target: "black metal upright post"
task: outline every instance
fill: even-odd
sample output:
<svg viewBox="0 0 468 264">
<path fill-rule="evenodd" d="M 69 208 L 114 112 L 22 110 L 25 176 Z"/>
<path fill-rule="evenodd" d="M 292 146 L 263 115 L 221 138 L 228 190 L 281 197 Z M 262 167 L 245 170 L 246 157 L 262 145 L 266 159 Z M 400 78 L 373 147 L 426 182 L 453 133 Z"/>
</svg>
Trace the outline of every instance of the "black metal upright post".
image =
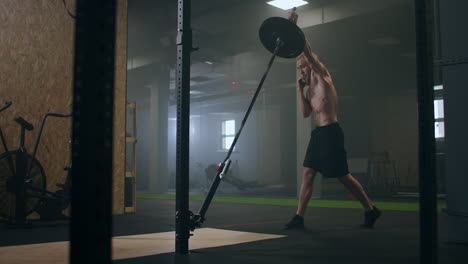
<svg viewBox="0 0 468 264">
<path fill-rule="evenodd" d="M 70 237 L 71 245 L 69 259 L 71 264 L 96 263 L 102 264 L 111 263 L 112 210 L 112 150 L 113 136 L 114 66 L 116 4 L 116 0 L 102 0 L 98 1 L 76 0 L 76 7 L 75 51 L 73 81 L 72 166 L 73 182 L 72 186 L 71 219 Z"/>
<path fill-rule="evenodd" d="M 433 33 L 434 31 L 433 4 L 431 0 L 415 0 L 415 6 L 417 57 L 417 76 L 418 98 L 419 136 L 419 173 L 420 209 L 420 264 L 437 264 L 437 192 L 435 168 L 435 146 L 434 113 L 434 93 L 433 88 L 434 84 L 433 69 Z"/>
<path fill-rule="evenodd" d="M 190 235 L 190 222 L 189 199 L 189 135 L 190 95 L 190 55 L 192 51 L 191 9 L 191 0 L 178 0 L 177 55 L 176 76 L 177 92 L 177 141 L 176 176 L 176 254 L 184 255 L 189 253 L 188 248 L 188 242 Z"/>
</svg>

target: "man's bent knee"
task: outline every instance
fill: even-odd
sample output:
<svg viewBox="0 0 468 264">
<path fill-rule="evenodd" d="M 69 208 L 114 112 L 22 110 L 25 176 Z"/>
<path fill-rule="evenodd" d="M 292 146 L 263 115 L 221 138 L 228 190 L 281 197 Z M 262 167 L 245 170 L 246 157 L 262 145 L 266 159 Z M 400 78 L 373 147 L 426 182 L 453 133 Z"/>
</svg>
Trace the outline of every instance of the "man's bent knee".
<svg viewBox="0 0 468 264">
<path fill-rule="evenodd" d="M 345 175 L 344 175 L 340 177 L 336 178 L 341 182 L 343 183 L 345 182 L 349 182 L 354 180 L 354 178 L 351 174 L 347 174 Z"/>
</svg>

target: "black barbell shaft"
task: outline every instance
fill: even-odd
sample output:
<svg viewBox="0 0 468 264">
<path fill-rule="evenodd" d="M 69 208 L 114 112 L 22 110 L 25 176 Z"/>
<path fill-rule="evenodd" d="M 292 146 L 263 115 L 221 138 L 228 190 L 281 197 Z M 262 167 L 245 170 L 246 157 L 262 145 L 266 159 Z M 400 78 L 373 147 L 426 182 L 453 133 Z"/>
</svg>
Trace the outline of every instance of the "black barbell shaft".
<svg viewBox="0 0 468 264">
<path fill-rule="evenodd" d="M 200 222 L 198 223 L 192 223 L 192 230 L 195 226 L 199 226 L 204 220 L 204 217 L 220 183 L 221 179 L 220 175 L 232 153 L 234 148 L 253 107 L 263 84 L 267 76 L 275 58 L 280 49 L 283 44 L 282 40 L 279 38 L 277 38 L 276 47 L 270 60 L 267 69 L 264 74 L 259 84 L 253 97 L 246 113 L 242 121 L 241 126 L 238 131 L 224 160 L 218 167 L 216 176 L 213 181 L 209 191 L 194 221 Z"/>
</svg>

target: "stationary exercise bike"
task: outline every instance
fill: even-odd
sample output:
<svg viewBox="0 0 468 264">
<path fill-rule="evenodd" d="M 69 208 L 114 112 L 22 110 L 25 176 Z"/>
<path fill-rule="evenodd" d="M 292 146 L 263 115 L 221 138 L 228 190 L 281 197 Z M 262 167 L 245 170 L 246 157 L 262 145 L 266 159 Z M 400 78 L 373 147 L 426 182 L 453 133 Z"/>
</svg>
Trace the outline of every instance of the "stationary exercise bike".
<svg viewBox="0 0 468 264">
<path fill-rule="evenodd" d="M 41 220 L 48 220 L 65 218 L 60 211 L 67 208 L 70 202 L 71 184 L 71 171 L 69 167 L 64 168 L 68 171 L 65 184 L 58 185 L 61 189 L 55 192 L 46 191 L 46 176 L 44 170 L 39 161 L 35 158 L 44 126 L 47 119 L 49 116 L 62 118 L 71 117 L 71 114 L 66 114 L 48 113 L 43 117 L 39 131 L 37 136 L 32 154 L 28 153 L 25 147 L 25 137 L 26 131 L 32 131 L 34 127 L 20 116 L 14 119 L 20 126 L 20 142 L 19 147 L 15 150 L 9 151 L 2 132 L 0 135 L 5 152 L 0 155 L 0 218 L 5 221 L 11 224 L 27 224 L 31 223 L 25 218 L 30 214 L 35 211 L 40 214 Z"/>
</svg>

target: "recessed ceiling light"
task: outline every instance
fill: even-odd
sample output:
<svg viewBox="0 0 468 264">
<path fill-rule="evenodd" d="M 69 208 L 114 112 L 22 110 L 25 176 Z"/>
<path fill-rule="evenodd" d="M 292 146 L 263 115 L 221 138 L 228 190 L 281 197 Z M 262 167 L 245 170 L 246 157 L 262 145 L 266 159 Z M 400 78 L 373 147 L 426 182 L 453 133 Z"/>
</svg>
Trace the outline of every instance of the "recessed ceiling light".
<svg viewBox="0 0 468 264">
<path fill-rule="evenodd" d="M 293 8 L 296 7 L 302 6 L 308 4 L 308 2 L 307 1 L 297 0 L 273 0 L 275 1 L 270 1 L 266 3 L 276 7 L 284 10 L 288 10 Z"/>
</svg>

